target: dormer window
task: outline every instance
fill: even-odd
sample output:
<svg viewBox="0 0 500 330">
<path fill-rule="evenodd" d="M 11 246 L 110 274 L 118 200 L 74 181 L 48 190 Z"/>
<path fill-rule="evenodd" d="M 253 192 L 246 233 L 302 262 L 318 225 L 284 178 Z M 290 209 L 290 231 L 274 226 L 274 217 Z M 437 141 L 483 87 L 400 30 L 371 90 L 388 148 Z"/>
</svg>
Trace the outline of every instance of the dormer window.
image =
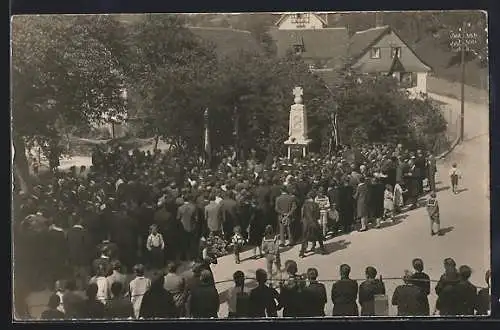
<svg viewBox="0 0 500 330">
<path fill-rule="evenodd" d="M 380 48 L 381 47 L 373 47 L 371 50 L 371 58 L 374 59 L 379 59 L 381 57 Z"/>
<path fill-rule="evenodd" d="M 401 47 L 391 47 L 391 58 L 392 58 L 396 57 L 401 58 Z"/>
</svg>

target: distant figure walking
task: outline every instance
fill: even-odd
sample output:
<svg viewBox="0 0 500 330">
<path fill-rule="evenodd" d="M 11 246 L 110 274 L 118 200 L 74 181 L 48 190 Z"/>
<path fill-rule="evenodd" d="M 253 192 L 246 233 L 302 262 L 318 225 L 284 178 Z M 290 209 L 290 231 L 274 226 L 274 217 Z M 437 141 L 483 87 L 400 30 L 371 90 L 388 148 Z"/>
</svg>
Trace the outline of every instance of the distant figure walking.
<svg viewBox="0 0 500 330">
<path fill-rule="evenodd" d="M 449 172 L 450 179 L 451 181 L 452 191 L 454 194 L 458 194 L 458 190 L 457 189 L 459 181 L 459 178 L 460 180 L 462 176 L 461 173 L 457 167 L 457 164 L 453 162 L 452 167 Z"/>
</svg>

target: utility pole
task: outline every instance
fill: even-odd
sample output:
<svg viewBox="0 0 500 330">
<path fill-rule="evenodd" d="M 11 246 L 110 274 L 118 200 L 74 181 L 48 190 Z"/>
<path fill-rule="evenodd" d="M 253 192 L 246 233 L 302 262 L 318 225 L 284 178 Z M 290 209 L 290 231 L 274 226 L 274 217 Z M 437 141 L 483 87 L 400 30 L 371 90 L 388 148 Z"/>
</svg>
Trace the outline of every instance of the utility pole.
<svg viewBox="0 0 500 330">
<path fill-rule="evenodd" d="M 471 26 L 471 24 L 464 21 L 461 28 L 458 29 L 458 32 L 450 32 L 450 44 L 451 48 L 455 51 L 460 51 L 461 64 L 461 96 L 460 129 L 460 134 L 459 141 L 462 142 L 464 141 L 465 116 L 465 58 L 466 52 L 470 51 L 470 46 L 475 44 L 477 41 L 477 34 L 472 32 L 467 31 Z"/>
</svg>

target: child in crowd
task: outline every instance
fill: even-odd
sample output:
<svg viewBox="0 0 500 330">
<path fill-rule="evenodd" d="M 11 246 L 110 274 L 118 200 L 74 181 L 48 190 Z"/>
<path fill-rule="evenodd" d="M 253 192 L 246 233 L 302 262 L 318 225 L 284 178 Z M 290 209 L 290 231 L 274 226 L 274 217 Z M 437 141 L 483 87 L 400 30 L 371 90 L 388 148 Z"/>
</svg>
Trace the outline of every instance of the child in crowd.
<svg viewBox="0 0 500 330">
<path fill-rule="evenodd" d="M 432 236 L 436 235 L 436 234 L 441 236 L 442 234 L 440 230 L 440 217 L 439 206 L 438 201 L 436 197 L 436 193 L 432 192 L 427 202 L 427 209 L 430 220 L 431 234 Z M 433 229 L 436 227 L 436 230 Z"/>
<path fill-rule="evenodd" d="M 242 248 L 245 243 L 245 239 L 241 233 L 241 227 L 237 225 L 234 229 L 234 233 L 232 237 L 231 242 L 233 246 L 235 261 L 236 264 L 240 264 L 240 253 Z"/>
<path fill-rule="evenodd" d="M 393 190 L 391 185 L 390 184 L 386 184 L 384 194 L 384 220 L 388 218 L 391 223 L 393 220 L 394 198 Z"/>
<path fill-rule="evenodd" d="M 135 274 L 135 278 L 130 282 L 128 296 L 129 294 L 130 298 L 134 311 L 134 317 L 139 318 L 140 309 L 142 301 L 144 294 L 148 291 L 151 286 L 151 280 L 145 277 L 144 270 L 144 266 L 141 264 L 136 264 L 133 268 Z"/>
<path fill-rule="evenodd" d="M 394 188 L 393 197 L 394 206 L 393 207 L 393 214 L 397 214 L 401 212 L 401 208 L 402 208 L 404 204 L 403 195 L 404 192 L 401 186 L 401 185 L 400 181 L 397 181 Z"/>
<path fill-rule="evenodd" d="M 451 181 L 452 191 L 455 195 L 456 194 L 458 193 L 457 188 L 459 179 L 461 179 L 461 172 L 458 170 L 457 165 L 458 164 L 454 163 L 453 162 L 452 167 L 449 172 L 450 179 Z"/>
<path fill-rule="evenodd" d="M 271 225 L 267 225 L 265 229 L 264 236 L 262 243 L 262 249 L 261 249 L 264 254 L 266 260 L 267 266 L 267 272 L 269 275 L 269 280 L 272 286 L 273 271 L 272 273 L 273 264 L 275 264 L 277 269 L 278 274 L 281 275 L 281 267 L 279 245 L 278 240 L 279 236 L 274 234 L 273 229 Z"/>
<path fill-rule="evenodd" d="M 156 224 L 152 224 L 150 228 L 150 233 L 147 239 L 146 247 L 150 254 L 151 266 L 156 269 L 161 269 L 163 266 L 164 257 L 163 253 L 164 251 L 165 245 L 162 234 L 158 232 L 158 228 Z"/>
<path fill-rule="evenodd" d="M 55 284 L 55 295 L 59 296 L 60 302 L 59 304 L 56 309 L 63 313 L 65 313 L 63 302 L 63 297 L 65 292 L 64 288 L 64 284 L 61 280 L 57 280 Z"/>
</svg>

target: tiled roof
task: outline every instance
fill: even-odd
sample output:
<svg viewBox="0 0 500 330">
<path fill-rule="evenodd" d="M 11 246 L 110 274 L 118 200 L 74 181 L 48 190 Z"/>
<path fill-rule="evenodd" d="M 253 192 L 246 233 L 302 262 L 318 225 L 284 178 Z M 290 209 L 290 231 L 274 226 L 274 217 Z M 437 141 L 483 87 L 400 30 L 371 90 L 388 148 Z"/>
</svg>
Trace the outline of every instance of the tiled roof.
<svg viewBox="0 0 500 330">
<path fill-rule="evenodd" d="M 240 50 L 260 52 L 262 50 L 256 39 L 248 31 L 225 28 L 201 27 L 189 27 L 190 31 L 199 37 L 205 40 L 213 43 L 216 47 L 216 51 L 219 56 L 235 56 Z"/>
<path fill-rule="evenodd" d="M 385 35 L 391 31 L 390 26 L 383 26 L 357 32 L 350 38 L 349 53 L 350 57 L 354 60 L 360 57 L 365 54 L 368 49 Z"/>
<path fill-rule="evenodd" d="M 343 58 L 347 56 L 347 49 L 349 42 L 347 28 L 326 28 L 322 29 L 287 30 L 281 30 L 273 29 L 270 33 L 276 43 L 278 51 L 278 56 L 284 56 L 288 50 L 292 49 L 295 44 L 303 44 L 304 50 L 301 56 L 305 59 L 311 58 L 316 59 L 331 59 L 335 62 L 341 63 Z"/>
</svg>

